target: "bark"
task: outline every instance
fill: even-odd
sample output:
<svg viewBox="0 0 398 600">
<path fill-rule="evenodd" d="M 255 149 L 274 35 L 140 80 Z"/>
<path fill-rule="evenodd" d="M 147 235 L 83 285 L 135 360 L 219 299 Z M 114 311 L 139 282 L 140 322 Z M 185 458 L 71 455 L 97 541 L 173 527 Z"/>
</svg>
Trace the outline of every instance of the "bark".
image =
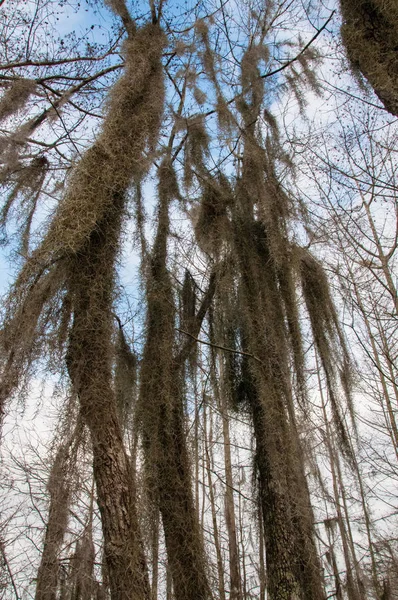
<svg viewBox="0 0 398 600">
<path fill-rule="evenodd" d="M 166 263 L 169 222 L 169 198 L 160 194 L 158 229 L 153 248 L 148 285 L 147 339 L 144 350 L 141 373 L 140 410 L 149 483 L 152 497 L 158 504 L 162 519 L 169 567 L 172 578 L 175 600 L 205 600 L 211 597 L 205 565 L 204 552 L 193 494 L 190 464 L 186 443 L 186 438 L 182 380 L 185 352 L 175 357 L 175 319 L 172 287 Z"/>
<path fill-rule="evenodd" d="M 159 435 L 163 456 L 159 457 L 158 466 L 159 505 L 162 516 L 168 558 L 173 580 L 173 589 L 176 600 L 204 600 L 212 597 L 207 579 L 202 542 L 192 492 L 189 460 L 185 443 L 186 436 L 182 400 L 178 399 L 178 406 L 173 407 L 171 414 L 166 410 L 161 411 L 164 426 L 160 426 Z"/>
<path fill-rule="evenodd" d="M 247 581 L 246 558 L 245 544 L 244 527 L 244 512 L 242 504 L 242 497 L 239 493 L 238 500 L 238 513 L 239 533 L 239 537 L 238 544 L 239 542 L 241 547 L 240 554 L 241 558 L 241 562 L 242 584 L 241 582 L 243 597 L 246 598 L 247 594 Z"/>
<path fill-rule="evenodd" d="M 265 600 L 266 588 L 266 575 L 265 562 L 264 533 L 262 515 L 262 511 L 260 506 L 258 515 L 259 531 L 259 575 L 260 589 L 259 600 Z"/>
<path fill-rule="evenodd" d="M 172 580 L 171 574 L 170 571 L 168 564 L 166 566 L 166 600 L 173 600 Z"/>
<path fill-rule="evenodd" d="M 152 517 L 152 529 L 153 527 L 151 545 L 152 543 L 152 583 L 151 587 L 152 595 L 152 600 L 157 600 L 158 594 L 158 583 L 159 561 L 159 520 L 160 522 L 158 508 L 155 508 Z"/>
<path fill-rule="evenodd" d="M 270 600 L 319 600 L 324 598 L 320 566 L 315 543 L 311 509 L 307 502 L 308 492 L 295 440 L 296 433 L 289 420 L 286 407 L 290 402 L 286 371 L 288 354 L 282 309 L 275 273 L 265 244 L 266 234 L 261 224 L 254 219 L 246 205 L 236 220 L 236 246 L 241 268 L 241 292 L 245 310 L 245 348 L 253 357 L 246 369 L 246 390 L 252 415 L 256 445 L 256 465 L 258 470 L 260 498 L 262 508 L 266 551 L 268 593 Z"/>
<path fill-rule="evenodd" d="M 343 596 L 341 580 L 335 553 L 334 544 L 333 525 L 333 521 L 326 521 L 325 524 L 329 545 L 327 555 L 328 561 L 331 565 L 332 569 L 335 586 L 335 594 L 336 600 L 343 600 Z"/>
<path fill-rule="evenodd" d="M 199 489 L 200 479 L 200 475 L 199 468 L 200 470 L 199 459 L 199 426 L 200 422 L 199 415 L 199 397 L 197 393 L 195 393 L 195 408 L 194 431 L 194 469 L 195 491 L 195 506 L 197 514 L 197 519 L 200 523 L 200 496 Z"/>
<path fill-rule="evenodd" d="M 213 483 L 211 474 L 213 469 L 212 461 L 210 456 L 210 452 L 212 448 L 213 441 L 212 422 L 212 418 L 211 407 L 209 416 L 210 422 L 210 430 L 208 435 L 207 428 L 207 418 L 205 409 L 204 407 L 203 422 L 204 443 L 205 449 L 207 478 L 209 490 L 209 497 L 212 517 L 214 542 L 217 560 L 218 582 L 218 591 L 220 600 L 226 600 L 225 592 L 224 567 L 220 543 L 220 539 L 217 520 L 217 516 Z"/>
<path fill-rule="evenodd" d="M 71 596 L 71 600 L 92 600 L 94 589 L 94 574 L 95 550 L 93 540 L 92 522 L 91 519 L 83 534 L 82 539 L 77 542 L 76 547 L 75 555 L 73 559 L 73 571 L 71 575 L 73 584 L 73 590 Z"/>
<path fill-rule="evenodd" d="M 153 495 L 157 500 L 162 518 L 169 566 L 173 582 L 174 595 L 177 600 L 204 599 L 211 597 L 204 561 L 204 554 L 191 486 L 191 477 L 189 460 L 185 441 L 186 437 L 183 405 L 179 390 L 175 388 L 171 393 L 169 401 L 163 401 L 158 389 L 158 398 L 154 399 L 154 409 L 159 412 L 156 416 L 156 433 L 144 430 L 144 447 L 151 458 L 152 482 L 154 489 Z M 145 440 L 148 435 L 156 437 L 157 450 L 149 449 L 150 442 Z M 148 389 L 144 387 L 142 392 L 144 398 L 149 398 Z M 156 378 L 155 372 L 151 377 Z M 151 428 L 155 424 L 152 420 Z M 170 386 L 170 380 L 166 383 Z"/>
<path fill-rule="evenodd" d="M 219 407 L 222 419 L 224 458 L 226 486 L 225 495 L 225 515 L 228 534 L 229 565 L 230 567 L 230 596 L 231 600 L 241 600 L 242 596 L 242 589 L 240 572 L 239 567 L 239 554 L 236 530 L 236 522 L 233 489 L 233 483 L 230 439 L 229 422 L 225 396 L 222 389 L 219 398 Z M 221 382 L 223 378 L 221 374 Z"/>
<path fill-rule="evenodd" d="M 70 269 L 71 292 L 74 299 L 74 312 L 67 359 L 69 375 L 80 402 L 81 412 L 90 432 L 93 450 L 93 471 L 96 485 L 104 539 L 104 555 L 106 561 L 112 600 L 149 600 L 150 596 L 148 577 L 139 528 L 136 506 L 136 495 L 131 465 L 124 446 L 117 411 L 116 397 L 112 385 L 112 311 L 114 269 L 123 212 L 123 198 L 115 195 L 114 203 L 90 236 L 82 250 L 71 260 Z"/>
<path fill-rule="evenodd" d="M 354 68 L 358 69 L 369 82 L 386 109 L 393 115 L 398 116 L 398 59 L 396 46 L 398 34 L 398 10 L 395 0 L 340 0 L 343 19 L 342 31 L 342 37 L 346 47 L 348 56 Z"/>
</svg>

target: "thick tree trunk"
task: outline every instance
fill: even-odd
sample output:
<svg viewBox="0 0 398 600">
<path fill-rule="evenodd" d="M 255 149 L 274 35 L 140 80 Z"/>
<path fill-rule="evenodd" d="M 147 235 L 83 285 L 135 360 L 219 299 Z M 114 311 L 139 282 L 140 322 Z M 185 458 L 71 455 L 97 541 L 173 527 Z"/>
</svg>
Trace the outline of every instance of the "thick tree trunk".
<svg viewBox="0 0 398 600">
<path fill-rule="evenodd" d="M 144 403 L 151 406 L 146 408 L 143 421 L 144 447 L 150 480 L 151 494 L 157 501 L 162 518 L 169 567 L 173 582 L 175 600 L 205 600 L 211 597 L 205 566 L 204 553 L 193 495 L 189 460 L 186 444 L 185 420 L 180 385 L 181 372 L 172 368 L 162 369 L 159 363 L 172 360 L 172 344 L 158 355 L 158 349 L 163 347 L 161 340 L 149 327 L 148 338 L 143 360 L 141 396 L 141 411 Z M 159 309 L 155 312 L 160 316 Z"/>
<path fill-rule="evenodd" d="M 124 447 L 117 411 L 116 399 L 112 384 L 111 358 L 112 312 L 114 266 L 118 244 L 123 207 L 123 198 L 115 196 L 115 201 L 95 230 L 91 234 L 84 247 L 70 263 L 70 292 L 73 296 L 74 315 L 68 350 L 67 363 L 72 383 L 80 401 L 81 413 L 90 431 L 93 450 L 93 467 L 104 536 L 104 554 L 107 566 L 112 600 L 150 600 L 150 595 L 146 565 L 139 530 L 132 468 Z"/>
<path fill-rule="evenodd" d="M 168 425 L 161 428 L 161 442 L 164 453 L 159 462 L 159 498 L 169 562 L 173 578 L 173 587 L 176 600 L 205 600 L 211 597 L 210 588 L 208 584 L 204 558 L 204 551 L 192 493 L 189 460 L 185 444 L 186 434 L 184 423 L 182 400 L 179 400 L 180 406 L 175 406 L 169 419 L 165 416 L 165 421 L 169 420 Z"/>
<path fill-rule="evenodd" d="M 305 597 L 301 594 L 301 585 L 298 570 L 299 555 L 297 555 L 293 515 L 289 490 L 289 482 L 287 461 L 290 453 L 286 445 L 287 435 L 283 406 L 275 407 L 269 407 L 257 396 L 253 398 L 252 413 L 256 443 L 256 464 L 258 471 L 260 491 L 260 498 L 263 516 L 266 553 L 267 577 L 267 589 L 271 600 L 294 600 Z"/>
<path fill-rule="evenodd" d="M 395 0 L 340 0 L 343 19 L 343 23 L 341 31 L 343 40 L 346 47 L 348 56 L 354 68 L 358 69 L 369 82 L 386 109 L 393 115 L 398 116 L 398 63 L 397 48 L 398 26 L 398 8 Z"/>
<path fill-rule="evenodd" d="M 246 210 L 243 218 L 238 218 L 236 222 L 236 247 L 241 269 L 241 299 L 244 312 L 246 350 L 254 358 L 249 358 L 250 366 L 246 368 L 248 400 L 251 408 L 256 444 L 256 457 L 265 537 L 267 572 L 267 589 L 270 600 L 323 600 L 324 596 L 320 566 L 315 543 L 311 510 L 303 468 L 301 454 L 298 450 L 294 424 L 288 419 L 288 407 L 291 402 L 288 369 L 288 351 L 283 312 L 275 270 L 267 248 L 266 233 L 262 225 L 250 217 L 250 210 Z"/>
<path fill-rule="evenodd" d="M 211 597 L 205 566 L 204 553 L 193 495 L 189 459 L 186 446 L 185 420 L 179 382 L 181 375 L 178 371 L 169 370 L 166 378 L 162 378 L 162 369 L 152 370 L 149 376 L 143 364 L 141 401 L 152 405 L 144 420 L 144 446 L 153 496 L 157 501 L 162 518 L 169 566 L 172 577 L 175 600 L 205 600 Z M 146 356 L 151 356 L 151 364 L 156 355 L 152 351 L 159 342 L 159 338 L 153 337 L 152 342 L 148 342 L 144 355 L 144 362 Z M 165 360 L 164 353 L 161 360 Z M 170 354 L 170 348 L 166 351 Z M 146 373 L 150 378 L 149 382 Z"/>
</svg>

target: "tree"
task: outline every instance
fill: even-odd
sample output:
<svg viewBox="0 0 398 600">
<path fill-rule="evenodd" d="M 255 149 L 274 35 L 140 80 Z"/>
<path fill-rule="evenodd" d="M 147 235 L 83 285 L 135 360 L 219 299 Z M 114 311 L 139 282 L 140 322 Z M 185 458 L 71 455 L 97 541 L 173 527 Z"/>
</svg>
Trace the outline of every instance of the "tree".
<svg viewBox="0 0 398 600">
<path fill-rule="evenodd" d="M 294 157 L 287 156 L 280 125 L 270 106 L 294 96 L 303 112 L 305 90 L 317 91 L 315 43 L 330 22 L 332 14 L 304 41 L 285 32 L 309 22 L 300 5 L 243 3 L 237 7 L 205 3 L 182 10 L 173 4 L 151 1 L 143 11 L 120 0 L 94 4 L 111 25 L 107 44 L 80 42 L 72 36 L 46 43 L 46 35 L 56 20 L 57 3 L 38 0 L 33 14 L 6 4 L 3 37 L 9 60 L 0 67 L 5 92 L 0 103 L 0 117 L 6 128 L 1 141 L 1 179 L 5 192 L 1 216 L 5 240 L 14 228 L 11 245 L 19 254 L 18 272 L 5 300 L 1 340 L 3 374 L 0 387 L 1 412 L 9 411 L 10 401 L 24 391 L 39 365 L 50 364 L 78 405 L 78 415 L 67 417 L 70 432 L 57 446 L 49 479 L 49 507 L 36 588 L 37 599 L 110 597 L 114 600 L 154 598 L 161 586 L 161 556 L 165 556 L 165 594 L 178 600 L 212 599 L 218 589 L 221 597 L 228 593 L 223 567 L 227 553 L 230 567 L 230 597 L 240 599 L 250 592 L 246 553 L 259 553 L 258 577 L 260 594 L 274 600 L 324 600 L 326 594 L 307 470 L 309 452 L 301 434 L 301 424 L 314 414 L 306 378 L 306 334 L 319 360 L 330 407 L 331 430 L 336 440 L 327 442 L 337 498 L 337 478 L 343 490 L 336 439 L 347 464 L 355 464 L 351 434 L 355 430 L 350 356 L 323 265 L 309 247 L 313 239 L 309 217 L 294 181 Z M 89 507 L 78 534 L 67 531 L 75 500 L 69 483 L 78 465 L 79 432 L 88 430 L 95 494 L 84 492 Z M 236 489 L 230 424 L 233 413 L 252 436 L 257 497 L 240 482 Z M 124 292 L 121 265 L 127 254 L 125 236 L 134 226 L 144 312 Z M 236 502 L 248 492 L 262 540 L 244 539 L 245 518 Z M 359 597 L 348 553 L 355 554 L 340 511 L 338 515 L 345 552 L 349 598 Z M 217 461 L 222 463 L 226 552 L 219 532 L 218 501 L 213 475 Z M 223 453 L 213 448 L 212 410 L 221 412 Z M 189 441 L 193 410 L 195 414 L 195 497 Z M 212 570 L 213 551 L 205 536 L 210 522 L 213 531 L 218 583 Z M 155 204 L 156 218 L 149 236 L 146 210 Z M 52 212 L 43 220 L 41 210 L 47 196 L 53 199 Z M 102 533 L 94 531 L 95 515 L 100 514 Z M 31 16 L 33 22 L 27 34 L 23 28 Z M 340 584 L 334 555 L 334 577 Z"/>
<path fill-rule="evenodd" d="M 377 107 L 350 101 L 338 110 L 338 124 L 320 136 L 319 145 L 307 149 L 311 156 L 306 165 L 307 173 L 315 174 L 318 191 L 312 198 L 317 216 L 317 228 L 313 244 L 326 236 L 334 241 L 335 254 L 326 259 L 338 282 L 336 293 L 340 294 L 344 308 L 346 331 L 356 358 L 357 386 L 362 404 L 359 420 L 364 424 L 357 449 L 353 454 L 356 492 L 353 494 L 361 499 L 363 514 L 360 518 L 367 539 L 366 546 L 359 545 L 360 554 L 366 548 L 374 593 L 378 597 L 382 597 L 383 570 L 379 564 L 376 550 L 378 536 L 389 538 L 388 526 L 379 532 L 372 522 L 372 511 L 381 511 L 384 504 L 382 521 L 391 519 L 390 502 L 394 492 L 383 488 L 385 477 L 396 480 L 396 407 L 394 350 L 396 337 L 396 289 L 394 280 L 396 253 L 396 187 L 395 170 L 390 171 L 390 165 L 394 163 L 396 132 L 387 126 L 388 120 L 384 116 L 379 120 L 380 111 Z"/>
<path fill-rule="evenodd" d="M 396 55 L 396 41 L 398 33 L 397 25 L 398 17 L 397 7 L 395 1 L 387 2 L 376 0 L 341 0 L 341 8 L 343 19 L 341 33 L 347 52 L 348 57 L 354 69 L 360 72 L 368 81 L 385 107 L 392 114 L 398 117 L 398 63 Z"/>
</svg>

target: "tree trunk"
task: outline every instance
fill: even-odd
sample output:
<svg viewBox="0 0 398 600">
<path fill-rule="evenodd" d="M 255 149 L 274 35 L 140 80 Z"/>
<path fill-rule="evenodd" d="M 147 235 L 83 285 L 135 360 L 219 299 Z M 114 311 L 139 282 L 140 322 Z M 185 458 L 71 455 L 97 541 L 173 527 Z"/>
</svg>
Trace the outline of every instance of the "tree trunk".
<svg viewBox="0 0 398 600">
<path fill-rule="evenodd" d="M 395 1 L 371 0 L 340 0 L 343 19 L 343 24 L 341 30 L 343 41 L 346 47 L 348 56 L 354 68 L 358 69 L 369 82 L 386 109 L 393 115 L 398 116 L 398 62 L 396 44 L 398 33 L 398 9 Z"/>
<path fill-rule="evenodd" d="M 349 544 L 341 507 L 340 502 L 337 473 L 336 472 L 336 461 L 335 450 L 333 446 L 329 422 L 326 410 L 326 406 L 319 374 L 318 360 L 316 359 L 318 374 L 318 379 L 325 429 L 326 429 L 325 442 L 328 453 L 333 485 L 334 500 L 337 516 L 337 521 L 339 528 L 343 551 L 344 560 L 346 565 L 346 585 L 349 600 L 360 600 L 361 597 L 357 581 L 354 577 L 352 568 Z"/>
<path fill-rule="evenodd" d="M 210 456 L 210 451 L 212 450 L 213 440 L 213 428 L 211 407 L 209 410 L 210 413 L 209 418 L 210 421 L 209 434 L 207 428 L 207 419 L 206 408 L 204 405 L 203 414 L 203 422 L 204 444 L 206 456 L 206 467 L 209 492 L 209 497 L 212 517 L 214 542 L 217 560 L 218 582 L 218 591 L 220 600 L 226 600 L 225 592 L 224 569 L 222 554 L 221 550 L 219 533 L 217 521 L 217 516 L 214 492 L 212 478 L 211 474 L 212 470 L 212 462 Z"/>
<path fill-rule="evenodd" d="M 169 222 L 169 197 L 164 195 L 159 184 L 159 204 L 158 227 L 152 254 L 147 293 L 148 310 L 147 321 L 147 338 L 142 361 L 139 411 L 143 430 L 144 450 L 151 495 L 158 504 L 162 519 L 169 566 L 173 583 L 173 590 L 176 600 L 205 600 L 211 597 L 205 565 L 204 552 L 193 494 L 189 459 L 186 443 L 185 418 L 182 389 L 183 361 L 175 358 L 175 313 L 172 287 L 166 263 Z M 167 165 L 160 168 L 168 169 Z"/>
<path fill-rule="evenodd" d="M 77 439 L 78 432 L 77 427 L 71 439 L 61 445 L 57 452 L 50 474 L 48 488 L 50 499 L 49 511 L 43 548 L 40 565 L 38 569 L 35 600 L 56 600 L 59 576 L 59 553 L 67 528 L 71 495 L 71 485 L 70 476 L 76 459 L 76 445 L 71 448 L 71 443 Z"/>
<path fill-rule="evenodd" d="M 158 594 L 158 585 L 159 563 L 159 524 L 160 526 L 159 512 L 157 507 L 155 507 L 152 516 L 152 537 L 151 541 L 152 549 L 152 582 L 151 588 L 152 596 L 152 600 L 157 600 Z"/>
<path fill-rule="evenodd" d="M 112 309 L 115 259 L 118 246 L 124 199 L 115 195 L 114 202 L 90 236 L 82 250 L 70 261 L 70 291 L 73 295 L 74 307 L 73 324 L 70 336 L 67 360 L 69 375 L 80 402 L 81 413 L 90 431 L 93 450 L 93 469 L 102 521 L 104 541 L 104 552 L 108 573 L 112 600 L 150 600 L 148 577 L 136 510 L 136 496 L 131 465 L 125 450 L 117 410 L 116 399 L 112 384 Z"/>
<path fill-rule="evenodd" d="M 253 357 L 246 360 L 251 362 L 246 368 L 246 389 L 251 410 L 256 442 L 256 463 L 258 471 L 261 504 L 263 515 L 267 571 L 267 588 L 270 600 L 322 600 L 324 596 L 320 566 L 314 536 L 311 509 L 307 502 L 308 492 L 304 476 L 301 453 L 297 453 L 296 434 L 293 423 L 289 423 L 287 408 L 291 402 L 287 371 L 288 353 L 283 313 L 275 271 L 267 248 L 266 233 L 262 225 L 251 216 L 248 207 L 243 211 L 244 199 L 236 223 L 236 247 L 241 269 L 241 293 L 245 324 L 245 350 Z"/>
<path fill-rule="evenodd" d="M 222 371 L 223 366 L 220 360 L 220 370 L 221 389 L 218 395 L 218 403 L 222 419 L 225 477 L 226 481 L 225 498 L 225 516 L 228 534 L 229 563 L 230 567 L 230 596 L 231 600 L 241 600 L 242 596 L 242 591 L 241 578 L 239 570 L 239 553 L 236 530 L 236 522 L 233 489 L 233 483 L 231 453 L 230 435 L 229 426 L 229 418 L 226 403 L 226 399 L 222 387 L 223 378 Z"/>
<path fill-rule="evenodd" d="M 264 536 L 263 520 L 261 507 L 259 507 L 258 515 L 259 531 L 259 577 L 260 589 L 259 600 L 265 600 L 266 590 L 266 571 L 265 567 Z"/>
</svg>

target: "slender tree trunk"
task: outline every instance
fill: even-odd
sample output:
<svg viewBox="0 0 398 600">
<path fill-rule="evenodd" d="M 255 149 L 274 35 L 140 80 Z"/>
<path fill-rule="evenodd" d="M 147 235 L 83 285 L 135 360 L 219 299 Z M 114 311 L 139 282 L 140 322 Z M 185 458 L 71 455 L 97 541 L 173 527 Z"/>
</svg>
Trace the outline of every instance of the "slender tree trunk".
<svg viewBox="0 0 398 600">
<path fill-rule="evenodd" d="M 89 523 L 81 539 L 77 542 L 75 555 L 73 560 L 74 564 L 74 573 L 71 574 L 73 588 L 71 600 L 91 600 L 94 592 L 94 573 L 95 551 L 92 535 L 92 523 Z"/>
<path fill-rule="evenodd" d="M 335 551 L 334 546 L 333 523 L 329 522 L 326 528 L 329 545 L 328 552 L 329 563 L 331 563 L 335 585 L 335 595 L 337 600 L 343 600 L 342 588 L 340 575 L 337 563 Z"/>
<path fill-rule="evenodd" d="M 202 541 L 192 489 L 191 469 L 186 442 L 186 437 L 182 379 L 184 361 L 174 356 L 176 348 L 175 313 L 172 287 L 166 263 L 169 226 L 169 207 L 170 197 L 163 191 L 160 179 L 158 227 L 153 249 L 148 284 L 148 294 L 147 339 L 144 350 L 141 373 L 140 407 L 147 469 L 153 496 L 158 504 L 162 518 L 169 567 L 173 583 L 173 590 L 176 600 L 205 600 L 211 597 L 210 587 L 208 583 Z M 167 165 L 160 168 L 168 169 Z"/>
<path fill-rule="evenodd" d="M 199 423 L 200 419 L 199 410 L 199 398 L 197 393 L 195 393 L 195 407 L 194 430 L 194 466 L 195 488 L 195 506 L 197 514 L 197 519 L 200 523 L 200 502 L 199 485 L 200 479 L 199 462 Z"/>
<path fill-rule="evenodd" d="M 222 374 L 223 364 L 220 360 L 220 374 L 221 388 L 217 395 L 218 399 L 219 408 L 222 419 L 224 458 L 226 487 L 225 494 L 225 515 L 228 534 L 229 563 L 230 569 L 230 596 L 231 600 L 241 600 L 242 596 L 242 592 L 241 579 L 239 565 L 239 554 L 236 531 L 236 522 L 233 489 L 233 483 L 229 421 L 225 395 L 223 392 L 223 372 Z"/>
<path fill-rule="evenodd" d="M 151 541 L 152 545 L 152 577 L 151 586 L 152 600 L 157 600 L 158 594 L 159 555 L 159 524 L 160 526 L 159 512 L 157 507 L 154 507 L 154 513 L 152 519 L 152 528 L 153 528 Z"/>
<path fill-rule="evenodd" d="M 42 555 L 37 577 L 35 600 L 56 600 L 59 574 L 59 552 L 66 533 L 72 489 L 70 477 L 75 465 L 77 448 L 81 431 L 81 421 L 79 421 L 71 438 L 61 445 L 57 452 L 50 474 L 48 488 L 50 499 L 49 511 Z"/>
<path fill-rule="evenodd" d="M 392 255 L 391 250 L 388 256 L 385 253 L 370 210 L 369 204 L 361 194 L 362 200 L 367 216 L 370 227 L 372 232 L 373 240 L 376 246 L 380 262 L 385 279 L 387 288 L 391 296 L 395 309 L 395 314 L 398 315 L 398 298 L 396 286 L 393 279 L 393 275 L 389 265 L 389 261 Z M 397 75 L 397 81 L 398 79 L 398 73 Z"/>
<path fill-rule="evenodd" d="M 218 588 L 220 600 L 225 600 L 224 568 L 220 544 L 219 534 L 217 520 L 217 516 L 214 493 L 212 478 L 211 474 L 212 470 L 212 462 L 210 457 L 210 453 L 213 443 L 212 420 L 211 408 L 209 418 L 210 420 L 209 435 L 207 431 L 207 417 L 205 408 L 204 407 L 203 418 L 203 424 L 204 442 L 206 457 L 206 467 L 211 511 L 212 515 L 213 531 L 214 543 L 216 551 L 218 579 Z"/>
<path fill-rule="evenodd" d="M 264 537 L 264 533 L 262 517 L 262 511 L 260 506 L 259 509 L 258 515 L 259 531 L 259 575 L 260 589 L 259 600 L 265 600 L 266 588 L 266 581 L 265 558 Z"/>
<path fill-rule="evenodd" d="M 334 501 L 337 515 L 337 519 L 343 550 L 344 559 L 346 568 L 347 591 L 349 600 L 360 600 L 361 596 L 358 587 L 357 583 L 353 575 L 352 568 L 349 544 L 343 516 L 341 509 L 338 482 L 338 476 L 336 472 L 336 463 L 335 450 L 332 443 L 332 433 L 330 429 L 329 421 L 327 416 L 324 396 L 319 374 L 318 360 L 316 358 L 319 388 L 321 399 L 324 422 L 326 433 L 325 438 L 325 442 L 328 453 L 333 485 Z"/>
<path fill-rule="evenodd" d="M 371 559 L 372 579 L 375 593 L 378 600 L 381 598 L 381 587 L 378 575 L 378 572 L 371 528 L 371 520 L 367 501 L 360 467 L 358 463 L 357 457 L 353 452 L 354 462 L 354 467 L 356 472 L 361 498 L 361 502 L 364 515 L 369 551 Z"/>
<path fill-rule="evenodd" d="M 172 580 L 172 575 L 171 577 L 170 569 L 168 564 L 167 562 L 166 569 L 166 600 L 173 600 Z"/>
<path fill-rule="evenodd" d="M 378 375 L 383 391 L 383 395 L 387 409 L 388 419 L 386 423 L 397 459 L 398 459 L 398 428 L 391 400 L 386 377 L 380 359 L 380 354 L 377 348 L 370 324 L 368 315 L 363 304 L 362 300 L 351 269 L 349 267 L 349 271 L 354 287 L 356 301 L 362 315 L 368 335 L 372 350 L 373 359 L 376 366 Z M 397 400 L 397 387 L 394 383 L 394 377 L 391 382 L 395 391 L 395 396 Z"/>
<path fill-rule="evenodd" d="M 243 598 L 246 599 L 247 595 L 247 581 L 246 558 L 245 546 L 244 527 L 244 520 L 242 504 L 242 497 L 239 493 L 238 500 L 238 512 L 239 534 L 239 538 L 238 542 L 241 546 L 240 557 L 241 555 L 241 563 L 242 581 L 241 585 Z M 239 492 L 240 490 L 240 482 L 239 484 Z"/>
<path fill-rule="evenodd" d="M 348 537 L 348 541 L 353 563 L 356 577 L 356 582 L 361 598 L 366 598 L 366 592 L 362 580 L 362 574 L 356 554 L 355 546 L 351 526 L 351 521 L 348 509 L 346 493 L 341 467 L 339 455 L 334 449 L 334 455 L 337 477 L 342 500 L 346 526 Z"/>
</svg>

